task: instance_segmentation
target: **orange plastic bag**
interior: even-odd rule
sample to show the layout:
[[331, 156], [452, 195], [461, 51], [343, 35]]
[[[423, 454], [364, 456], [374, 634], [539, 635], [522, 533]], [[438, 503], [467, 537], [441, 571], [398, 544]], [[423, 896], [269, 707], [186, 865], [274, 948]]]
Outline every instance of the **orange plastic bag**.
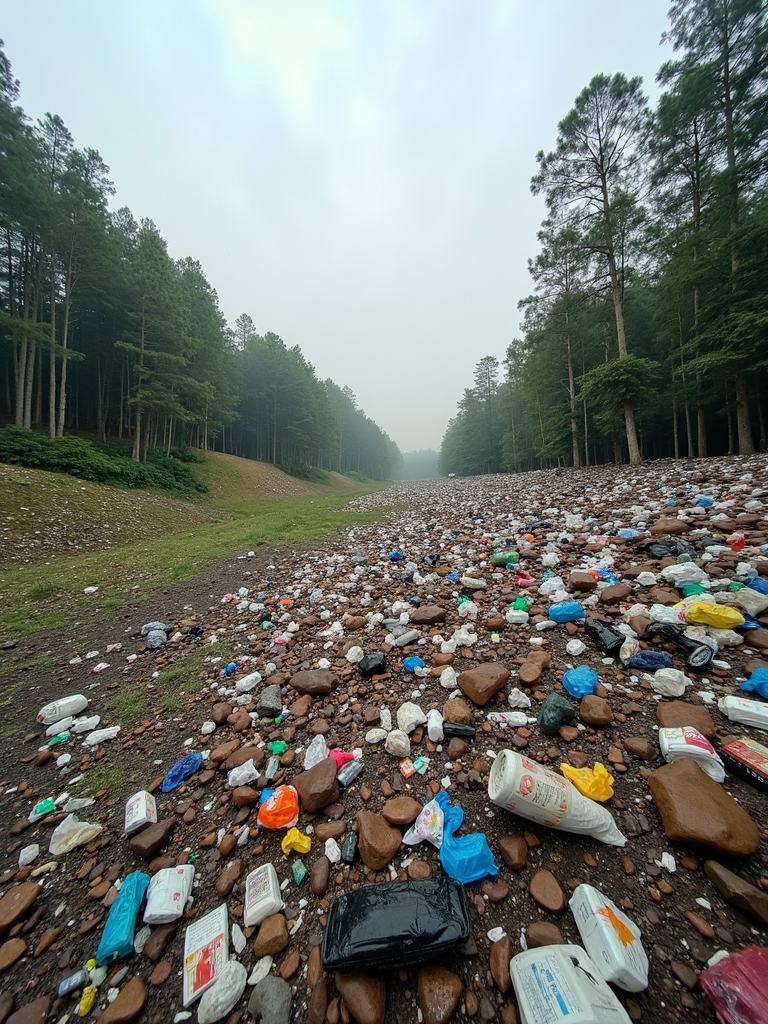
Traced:
[[298, 820], [299, 810], [298, 794], [293, 786], [283, 785], [277, 788], [260, 807], [258, 815], [258, 823], [263, 826], [272, 829], [295, 826]]

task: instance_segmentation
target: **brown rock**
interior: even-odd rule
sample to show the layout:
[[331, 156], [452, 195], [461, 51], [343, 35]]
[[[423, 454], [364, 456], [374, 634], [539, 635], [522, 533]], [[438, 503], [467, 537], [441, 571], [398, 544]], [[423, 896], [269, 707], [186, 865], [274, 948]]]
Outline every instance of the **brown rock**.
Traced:
[[328, 885], [331, 865], [329, 860], [325, 855], [321, 855], [314, 863], [311, 871], [310, 880], [310, 887], [313, 894], [320, 896], [324, 895]]
[[313, 696], [329, 694], [338, 685], [339, 679], [335, 673], [326, 669], [312, 669], [294, 673], [289, 680], [289, 685], [299, 693]]
[[15, 963], [28, 949], [26, 942], [19, 937], [9, 939], [0, 946], [0, 972], [4, 971]]
[[444, 1024], [450, 1019], [457, 1005], [463, 989], [462, 981], [458, 976], [439, 966], [430, 965], [422, 968], [419, 973], [418, 982], [418, 995], [420, 1007], [425, 1024]]
[[51, 1004], [51, 1000], [50, 996], [41, 996], [36, 999], [22, 1006], [8, 1018], [7, 1024], [44, 1024]]
[[235, 788], [232, 792], [232, 799], [235, 806], [240, 807], [251, 805], [259, 800], [260, 796], [260, 792], [252, 787], [247, 785]]
[[526, 937], [529, 948], [559, 944], [564, 944], [565, 941], [559, 928], [552, 923], [541, 921], [537, 921], [531, 923], [526, 926]]
[[386, 1010], [386, 985], [383, 977], [357, 973], [336, 973], [335, 984], [349, 1011], [359, 1024], [383, 1024]]
[[615, 583], [604, 587], [600, 592], [600, 602], [607, 605], [617, 604], [627, 599], [632, 594], [632, 589], [629, 585], [622, 583]]
[[286, 981], [295, 975], [301, 964], [301, 957], [298, 950], [293, 950], [286, 958], [281, 965], [278, 972], [280, 977]]
[[707, 739], [713, 740], [716, 736], [716, 727], [710, 714], [704, 707], [677, 700], [669, 702], [660, 702], [656, 709], [656, 715], [659, 726], [663, 728], [681, 728], [687, 726], [693, 727], [704, 735]]
[[140, 977], [135, 976], [123, 986], [114, 1002], [108, 1005], [99, 1018], [100, 1024], [125, 1024], [139, 1016], [146, 1005], [148, 994], [144, 983]]
[[621, 741], [625, 751], [646, 761], [654, 760], [658, 755], [659, 752], [657, 746], [645, 737], [624, 737]]
[[506, 993], [511, 986], [511, 979], [509, 965], [512, 954], [511, 942], [508, 935], [504, 935], [502, 938], [492, 943], [490, 954], [490, 971], [496, 985], [500, 992]]
[[210, 761], [217, 764], [223, 762], [241, 746], [241, 741], [237, 738], [233, 738], [232, 740], [218, 745], [212, 750], [209, 756]]
[[720, 892], [727, 901], [761, 921], [764, 925], [768, 925], [768, 894], [740, 877], [714, 860], [706, 860], [704, 864], [704, 872], [712, 883]]
[[326, 758], [307, 771], [302, 773], [295, 777], [292, 783], [298, 793], [301, 804], [304, 810], [313, 813], [318, 811], [337, 800], [339, 795], [339, 785], [336, 778], [338, 769], [335, 760], [331, 758]]
[[315, 835], [318, 840], [323, 843], [330, 838], [337, 839], [341, 837], [346, 830], [346, 823], [341, 819], [339, 820], [321, 823], [315, 826]]
[[355, 632], [365, 627], [367, 621], [365, 616], [357, 615], [348, 615], [343, 619], [345, 628], [349, 632]]
[[487, 662], [460, 674], [457, 679], [458, 688], [476, 704], [483, 706], [505, 685], [510, 676], [510, 671], [503, 665], [497, 662]]
[[253, 760], [254, 767], [258, 768], [261, 765], [265, 758], [264, 750], [254, 744], [247, 744], [236, 749], [222, 763], [224, 770], [229, 771], [244, 764], [249, 760]]
[[358, 831], [359, 835], [358, 846], [361, 857], [366, 866], [375, 871], [379, 871], [386, 866], [397, 851], [401, 843], [402, 837], [400, 832], [388, 824], [382, 816], [367, 811], [358, 811], [357, 816]]
[[40, 937], [35, 948], [33, 956], [37, 957], [47, 950], [58, 938], [63, 931], [63, 927], [59, 927], [49, 928], [44, 931]]
[[648, 628], [652, 624], [652, 620], [649, 617], [641, 615], [637, 615], [635, 616], [631, 616], [628, 623], [630, 626], [639, 637], [643, 637]]
[[422, 809], [422, 805], [414, 799], [408, 796], [400, 796], [386, 801], [381, 811], [382, 816], [391, 824], [398, 826], [408, 825], [416, 819]]
[[173, 922], [153, 928], [149, 937], [144, 947], [144, 955], [153, 961], [157, 961], [162, 957], [165, 950], [177, 931], [177, 923]]
[[15, 1003], [15, 996], [13, 992], [6, 991], [0, 994], [0, 1024], [5, 1024], [14, 1009]]
[[312, 706], [312, 696], [308, 694], [301, 697], [292, 703], [289, 708], [289, 714], [297, 718], [303, 718], [308, 714]]
[[228, 717], [232, 714], [232, 707], [230, 704], [223, 702], [219, 702], [213, 705], [211, 712], [211, 720], [218, 725], [221, 725], [227, 722]]
[[680, 595], [677, 591], [659, 586], [653, 586], [649, 592], [649, 598], [653, 603], [671, 607], [680, 601]]
[[597, 581], [590, 573], [581, 571], [575, 571], [570, 573], [569, 578], [569, 587], [571, 590], [582, 591], [584, 592], [594, 590], [597, 585]]
[[649, 774], [648, 783], [668, 837], [684, 844], [699, 846], [730, 856], [747, 856], [758, 850], [760, 835], [755, 822], [723, 788], [715, 782], [693, 760], [681, 758]]
[[486, 883], [483, 887], [483, 892], [488, 898], [491, 903], [496, 903], [501, 902], [509, 897], [509, 885], [503, 881], [499, 881], [495, 883]]
[[654, 524], [650, 528], [651, 535], [656, 536], [680, 534], [687, 532], [690, 528], [690, 524], [677, 518], [669, 517], [662, 517]]
[[452, 698], [445, 702], [442, 713], [445, 721], [453, 722], [459, 724], [471, 725], [472, 721], [472, 714], [470, 709], [466, 702], [461, 698]]
[[0, 935], [4, 935], [20, 920], [24, 917], [34, 903], [40, 891], [40, 885], [35, 882], [25, 882], [15, 886], [6, 892], [0, 900]]
[[603, 698], [592, 694], [584, 696], [581, 701], [579, 711], [579, 715], [582, 721], [589, 725], [602, 726], [610, 724], [613, 720], [613, 713], [607, 701]]
[[165, 983], [170, 976], [171, 970], [171, 966], [170, 962], [166, 960], [162, 960], [154, 968], [149, 978], [149, 983], [156, 987]]
[[285, 948], [289, 942], [289, 935], [286, 920], [282, 913], [277, 913], [266, 918], [261, 924], [254, 945], [254, 952], [257, 958], [262, 956], [275, 954]]
[[562, 913], [566, 906], [566, 897], [555, 876], [548, 869], [541, 869], [534, 875], [529, 884], [529, 892], [533, 899], [546, 909], [553, 913]]
[[525, 659], [518, 672], [518, 680], [523, 686], [530, 687], [534, 686], [540, 681], [542, 673], [542, 666], [540, 662], [529, 657]]
[[413, 880], [430, 878], [432, 875], [432, 869], [428, 862], [418, 859], [416, 859], [410, 862], [406, 870], [409, 878]]
[[314, 946], [308, 958], [307, 965], [307, 987], [313, 989], [321, 977], [324, 977], [322, 965], [320, 946]]
[[515, 871], [522, 871], [526, 866], [528, 854], [528, 846], [522, 836], [502, 836], [498, 841], [499, 850], [503, 860], [508, 867]]
[[410, 623], [415, 626], [424, 625], [433, 625], [441, 623], [445, 620], [447, 613], [445, 609], [436, 605], [423, 605], [410, 612]]
[[217, 878], [215, 884], [215, 889], [218, 896], [222, 899], [226, 897], [231, 891], [234, 886], [243, 875], [245, 871], [245, 861], [241, 858], [236, 858], [227, 865]]
[[448, 759], [452, 761], [457, 760], [463, 756], [468, 749], [468, 743], [464, 740], [458, 737], [451, 737], [448, 746], [447, 753]]
[[[312, 986], [307, 1015], [306, 1024], [325, 1024], [328, 1007], [328, 984], [325, 976], [323, 973]], [[319, 950], [319, 946], [314, 948]]]
[[134, 853], [145, 860], [150, 861], [166, 847], [170, 841], [176, 822], [176, 818], [170, 818], [150, 825], [140, 833], [132, 837], [129, 841], [129, 846]]

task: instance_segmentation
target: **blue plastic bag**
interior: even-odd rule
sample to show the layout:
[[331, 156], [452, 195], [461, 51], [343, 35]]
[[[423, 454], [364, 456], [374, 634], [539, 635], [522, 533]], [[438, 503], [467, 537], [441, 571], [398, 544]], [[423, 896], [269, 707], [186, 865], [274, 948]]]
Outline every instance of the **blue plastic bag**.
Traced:
[[635, 539], [639, 537], [639, 533], [636, 529], [628, 528], [623, 528], [618, 530], [618, 536], [624, 539], [630, 540]]
[[422, 659], [418, 657], [412, 656], [404, 659], [403, 666], [406, 672], [413, 673], [415, 669], [424, 667], [424, 663]]
[[761, 628], [759, 622], [751, 615], [742, 608], [740, 610], [745, 620], [742, 625], [734, 627], [734, 631], [741, 632], [743, 633]]
[[747, 583], [746, 587], [763, 595], [768, 595], [768, 580], [764, 580], [759, 578], [754, 578]]
[[490, 875], [498, 875], [498, 869], [485, 836], [481, 833], [474, 833], [457, 839], [453, 836], [463, 823], [464, 813], [461, 807], [451, 807], [446, 792], [442, 790], [435, 798], [443, 810], [443, 838], [439, 854], [439, 858], [446, 873], [455, 880], [465, 884], [475, 881]]
[[553, 621], [557, 623], [564, 623], [584, 618], [585, 614], [583, 607], [580, 602], [574, 601], [568, 601], [553, 605], [549, 609], [548, 617]]
[[200, 768], [202, 761], [202, 755], [198, 753], [190, 753], [175, 763], [167, 773], [162, 782], [160, 788], [163, 793], [169, 792], [179, 787]]
[[571, 696], [580, 699], [587, 695], [594, 694], [596, 685], [598, 681], [598, 675], [588, 666], [579, 666], [579, 667], [566, 671], [563, 678], [563, 684], [565, 688]]
[[132, 953], [134, 949], [134, 935], [137, 917], [150, 881], [149, 876], [142, 872], [132, 872], [124, 880], [117, 897], [110, 910], [96, 955], [97, 965], [102, 966], [109, 965]]
[[664, 668], [670, 668], [674, 667], [673, 658], [666, 652], [644, 650], [640, 650], [629, 658], [625, 663], [625, 668], [654, 671]]
[[765, 699], [768, 699], [768, 669], [762, 668], [757, 668], [752, 674], [749, 679], [741, 684], [740, 689], [749, 692], [755, 692]]

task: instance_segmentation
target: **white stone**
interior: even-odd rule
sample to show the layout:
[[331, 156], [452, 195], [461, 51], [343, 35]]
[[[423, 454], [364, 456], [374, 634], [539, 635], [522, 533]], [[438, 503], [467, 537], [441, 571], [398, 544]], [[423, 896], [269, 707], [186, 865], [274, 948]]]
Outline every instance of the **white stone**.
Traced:
[[385, 750], [393, 756], [399, 758], [408, 757], [411, 751], [410, 746], [410, 742], [407, 734], [399, 729], [396, 729], [387, 734], [385, 744]]
[[427, 717], [418, 705], [409, 701], [402, 704], [397, 711], [397, 721], [398, 729], [406, 734], [412, 733], [417, 727], [426, 723]]
[[198, 1008], [198, 1024], [213, 1024], [229, 1014], [241, 996], [245, 988], [247, 980], [247, 972], [244, 966], [235, 960], [229, 960], [221, 967], [213, 985], [203, 993]]

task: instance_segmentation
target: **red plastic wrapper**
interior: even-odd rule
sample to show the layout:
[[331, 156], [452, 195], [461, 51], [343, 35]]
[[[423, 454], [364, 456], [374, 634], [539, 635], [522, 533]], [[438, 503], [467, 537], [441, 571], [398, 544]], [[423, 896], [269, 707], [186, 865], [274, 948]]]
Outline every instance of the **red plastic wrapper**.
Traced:
[[768, 971], [768, 948], [752, 946], [731, 954], [700, 974], [699, 984], [711, 1001], [720, 1024], [766, 1024], [768, 1020], [768, 993], [765, 982]]

